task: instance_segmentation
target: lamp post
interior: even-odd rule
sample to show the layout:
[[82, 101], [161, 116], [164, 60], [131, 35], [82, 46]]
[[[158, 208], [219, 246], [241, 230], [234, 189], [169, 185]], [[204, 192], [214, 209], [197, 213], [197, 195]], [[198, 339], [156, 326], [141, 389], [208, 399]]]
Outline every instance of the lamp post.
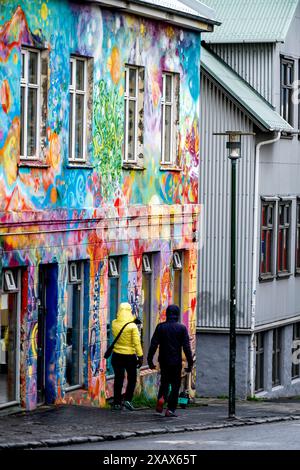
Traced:
[[229, 347], [229, 400], [228, 417], [232, 419], [235, 418], [236, 412], [235, 408], [236, 400], [236, 172], [237, 162], [241, 157], [241, 135], [256, 135], [253, 133], [249, 133], [238, 131], [228, 131], [224, 133], [215, 133], [212, 135], [225, 135], [228, 139], [225, 147], [228, 149], [228, 157], [231, 162], [231, 229], [230, 264], [230, 324]]

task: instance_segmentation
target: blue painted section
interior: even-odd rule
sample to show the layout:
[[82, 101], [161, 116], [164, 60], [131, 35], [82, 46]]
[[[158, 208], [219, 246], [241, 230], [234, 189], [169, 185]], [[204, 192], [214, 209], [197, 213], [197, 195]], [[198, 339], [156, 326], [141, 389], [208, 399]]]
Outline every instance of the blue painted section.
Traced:
[[46, 403], [53, 403], [57, 395], [56, 391], [57, 387], [56, 380], [57, 375], [56, 366], [57, 363], [56, 358], [56, 343], [58, 307], [58, 264], [54, 264], [49, 266], [47, 273], [46, 296], [46, 309], [47, 313], [46, 315], [45, 348], [45, 399]]

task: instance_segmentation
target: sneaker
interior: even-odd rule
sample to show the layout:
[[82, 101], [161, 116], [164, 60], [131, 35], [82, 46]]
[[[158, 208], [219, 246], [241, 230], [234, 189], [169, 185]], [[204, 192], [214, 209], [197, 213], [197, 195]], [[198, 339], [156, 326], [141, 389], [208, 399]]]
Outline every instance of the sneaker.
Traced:
[[175, 412], [168, 409], [167, 409], [165, 413], [165, 417], [177, 417], [177, 414]]
[[127, 401], [124, 401], [124, 405], [126, 409], [130, 411], [134, 411], [135, 409], [131, 402]]
[[164, 402], [164, 398], [162, 397], [158, 399], [156, 405], [156, 412], [158, 413], [162, 413], [163, 409]]
[[113, 410], [111, 411], [121, 411], [122, 409], [122, 405], [118, 404], [113, 404], [111, 409]]

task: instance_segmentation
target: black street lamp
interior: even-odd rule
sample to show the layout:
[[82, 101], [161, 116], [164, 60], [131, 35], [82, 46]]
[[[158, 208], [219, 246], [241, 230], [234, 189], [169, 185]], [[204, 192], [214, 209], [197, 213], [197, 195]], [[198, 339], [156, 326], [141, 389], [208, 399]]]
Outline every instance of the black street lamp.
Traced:
[[237, 162], [241, 157], [241, 135], [256, 135], [253, 133], [247, 133], [239, 131], [228, 131], [224, 133], [215, 133], [212, 135], [225, 135], [229, 138], [225, 146], [228, 150], [228, 157], [231, 162], [231, 237], [230, 260], [231, 265], [230, 270], [230, 326], [229, 349], [229, 402], [228, 417], [232, 419], [235, 418], [236, 412], [235, 406], [236, 404], [236, 170]]

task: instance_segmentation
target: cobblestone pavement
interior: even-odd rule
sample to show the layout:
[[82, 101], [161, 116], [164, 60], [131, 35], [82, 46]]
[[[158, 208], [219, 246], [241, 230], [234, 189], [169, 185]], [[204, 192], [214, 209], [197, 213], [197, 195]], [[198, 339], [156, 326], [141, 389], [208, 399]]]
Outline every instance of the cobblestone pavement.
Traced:
[[152, 409], [141, 409], [134, 411], [113, 412], [109, 409], [100, 409], [95, 407], [79, 406], [43, 406], [34, 411], [6, 414], [2, 413], [0, 417], [0, 449], [19, 448], [29, 448], [62, 446], [70, 444], [129, 438], [135, 436], [204, 430], [292, 420], [300, 420], [300, 400], [290, 399], [271, 401], [250, 401], [237, 403], [237, 420], [227, 420], [227, 400], [197, 399], [197, 406], [193, 405], [184, 410], [178, 409], [178, 418], [167, 418], [157, 415]]

